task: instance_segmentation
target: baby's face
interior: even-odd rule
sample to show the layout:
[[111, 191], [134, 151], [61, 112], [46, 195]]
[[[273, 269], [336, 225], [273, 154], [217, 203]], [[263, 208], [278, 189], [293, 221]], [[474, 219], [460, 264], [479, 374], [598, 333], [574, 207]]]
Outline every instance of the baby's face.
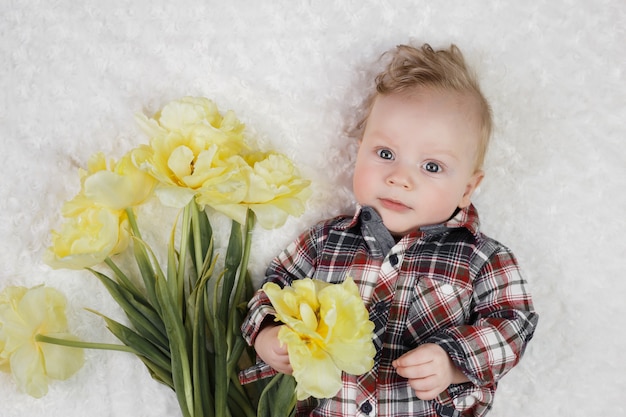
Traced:
[[411, 95], [390, 95], [377, 97], [372, 107], [358, 152], [353, 181], [354, 192], [358, 204], [372, 206], [380, 214], [386, 227], [395, 235], [401, 236], [420, 227], [444, 222], [451, 216], [457, 207], [463, 208], [469, 205], [471, 195], [483, 177], [482, 171], [477, 171], [475, 164], [479, 140], [479, 133], [477, 111], [471, 99], [456, 94], [428, 89], [423, 89]]

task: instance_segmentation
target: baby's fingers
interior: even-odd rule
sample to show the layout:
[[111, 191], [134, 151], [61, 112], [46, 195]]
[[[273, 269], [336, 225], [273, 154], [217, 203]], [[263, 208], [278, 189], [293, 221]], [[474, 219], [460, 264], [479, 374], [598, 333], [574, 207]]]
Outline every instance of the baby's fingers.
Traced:
[[439, 385], [436, 376], [430, 376], [425, 378], [409, 379], [409, 384], [414, 391], [417, 397], [422, 400], [431, 400], [435, 398], [439, 395], [442, 390], [440, 384]]

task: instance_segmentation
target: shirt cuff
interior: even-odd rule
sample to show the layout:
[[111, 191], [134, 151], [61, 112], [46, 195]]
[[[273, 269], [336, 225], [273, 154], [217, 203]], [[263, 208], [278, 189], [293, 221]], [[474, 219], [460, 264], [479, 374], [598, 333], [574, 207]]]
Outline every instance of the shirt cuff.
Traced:
[[263, 305], [248, 314], [241, 328], [243, 337], [250, 346], [253, 345], [259, 332], [269, 321], [273, 320], [276, 314], [275, 309], [270, 305]]
[[429, 337], [426, 343], [434, 343], [444, 349], [449, 356], [456, 367], [469, 379], [471, 383], [477, 386], [483, 385], [480, 380], [473, 373], [469, 371], [465, 352], [460, 343], [449, 335], [442, 332]]

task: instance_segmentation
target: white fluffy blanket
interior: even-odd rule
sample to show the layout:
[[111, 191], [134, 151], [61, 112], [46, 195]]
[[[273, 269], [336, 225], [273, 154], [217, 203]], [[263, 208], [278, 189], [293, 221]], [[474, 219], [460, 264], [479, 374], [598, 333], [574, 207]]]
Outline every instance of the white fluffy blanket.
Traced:
[[[115, 341], [100, 320], [81, 309], [87, 306], [119, 318], [119, 311], [99, 284], [87, 272], [53, 271], [42, 263], [42, 254], [49, 241], [49, 229], [58, 226], [60, 205], [78, 190], [77, 168], [98, 150], [116, 158], [145, 140], [132, 117], [139, 110], [150, 114], [166, 103], [187, 94], [213, 98], [222, 109], [233, 109], [267, 146], [281, 150], [294, 159], [314, 186], [306, 214], [276, 232], [258, 231], [251, 265], [260, 274], [268, 260], [307, 225], [351, 207], [350, 170], [354, 147], [341, 131], [364, 94], [369, 65], [384, 51], [400, 43], [458, 44], [478, 73], [495, 112], [497, 128], [487, 163], [487, 177], [475, 199], [487, 233], [509, 245], [517, 254], [532, 288], [540, 319], [539, 328], [521, 364], [502, 380], [492, 415], [498, 417], [524, 417], [625, 415], [626, 361], [624, 357], [626, 226], [626, 108], [625, 104], [626, 4], [623, 0], [535, 0], [531, 2], [492, 2], [390, 0], [308, 1], [274, 0], [270, 2], [197, 0], [21, 1], [10, 0], [0, 3], [0, 286], [47, 284], [63, 291], [68, 298], [71, 329], [85, 340]], [[180, 415], [174, 394], [154, 381], [135, 357], [120, 352], [86, 351], [86, 365], [70, 380], [52, 383], [48, 395], [38, 401], [18, 391], [9, 374], [0, 374], [0, 416], [93, 417], [117, 416], [160, 417]], [[154, 219], [168, 230], [170, 219]]]

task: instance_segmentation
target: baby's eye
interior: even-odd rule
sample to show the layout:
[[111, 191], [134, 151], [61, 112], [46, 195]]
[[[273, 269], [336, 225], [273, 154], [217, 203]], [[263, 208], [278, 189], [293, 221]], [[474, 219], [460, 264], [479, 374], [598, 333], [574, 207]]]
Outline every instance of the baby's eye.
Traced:
[[393, 160], [394, 158], [393, 152], [388, 149], [381, 149], [377, 151], [378, 156], [382, 158], [383, 159], [389, 160]]
[[434, 162], [427, 162], [421, 166], [429, 173], [437, 173], [441, 172], [442, 168], [440, 165]]

